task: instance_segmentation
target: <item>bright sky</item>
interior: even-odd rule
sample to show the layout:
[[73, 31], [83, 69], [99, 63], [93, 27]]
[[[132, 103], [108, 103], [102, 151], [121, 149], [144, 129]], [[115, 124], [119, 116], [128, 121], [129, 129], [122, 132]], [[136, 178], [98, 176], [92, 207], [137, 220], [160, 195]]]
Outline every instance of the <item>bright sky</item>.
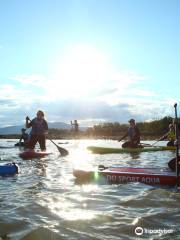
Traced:
[[83, 125], [101, 121], [114, 121], [125, 122], [132, 117], [139, 121], [162, 118], [167, 115], [174, 116], [173, 103], [180, 103], [179, 94], [180, 72], [180, 0], [153, 0], [149, 1], [143, 0], [55, 0], [8, 0], [0, 2], [0, 91], [0, 126], [22, 124], [26, 115], [33, 117], [38, 109], [44, 110], [48, 121], [62, 121], [67, 122], [77, 118]]

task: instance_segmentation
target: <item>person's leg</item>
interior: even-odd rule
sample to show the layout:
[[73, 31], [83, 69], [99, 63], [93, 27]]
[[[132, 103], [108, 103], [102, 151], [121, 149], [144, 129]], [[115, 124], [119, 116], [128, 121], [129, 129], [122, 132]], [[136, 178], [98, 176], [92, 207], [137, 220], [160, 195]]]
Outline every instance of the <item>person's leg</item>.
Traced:
[[34, 149], [36, 144], [38, 140], [37, 135], [31, 135], [31, 136], [28, 143], [28, 148], [30, 149]]
[[41, 149], [42, 151], [46, 150], [46, 140], [45, 135], [39, 135], [38, 137], [38, 141]]
[[130, 147], [133, 148], [140, 148], [142, 146], [138, 145], [138, 143], [136, 143], [130, 142]]
[[122, 148], [138, 148], [139, 146], [139, 145], [134, 143], [130, 141], [128, 141], [122, 144]]
[[131, 142], [130, 141], [126, 141], [128, 142], [124, 142], [122, 145], [122, 148], [130, 148], [131, 146]]

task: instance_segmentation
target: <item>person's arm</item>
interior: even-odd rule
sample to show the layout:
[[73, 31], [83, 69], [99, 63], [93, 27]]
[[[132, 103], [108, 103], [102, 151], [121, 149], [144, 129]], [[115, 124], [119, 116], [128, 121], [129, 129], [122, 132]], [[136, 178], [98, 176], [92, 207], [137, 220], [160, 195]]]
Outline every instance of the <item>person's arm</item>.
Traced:
[[160, 138], [159, 141], [162, 141], [166, 139], [167, 138], [167, 134], [166, 134]]
[[124, 138], [128, 136], [128, 131], [123, 137], [118, 140], [119, 142], [123, 140]]
[[[30, 128], [32, 125], [33, 119], [31, 122], [28, 116], [26, 118], [26, 128]], [[30, 121], [30, 122], [29, 123], [29, 121]]]

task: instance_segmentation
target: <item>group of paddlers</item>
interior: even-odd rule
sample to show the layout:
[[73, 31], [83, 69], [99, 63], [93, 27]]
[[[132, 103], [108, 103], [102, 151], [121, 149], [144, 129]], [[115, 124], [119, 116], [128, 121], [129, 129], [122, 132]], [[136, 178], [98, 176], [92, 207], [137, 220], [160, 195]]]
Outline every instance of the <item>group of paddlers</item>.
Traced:
[[[31, 120], [30, 119], [27, 115], [26, 120], [26, 125], [25, 123], [26, 128], [23, 128], [21, 129], [22, 133], [20, 138], [19, 143], [15, 144], [18, 146], [23, 146], [27, 148], [32, 150], [34, 149], [37, 142], [38, 142], [42, 151], [46, 150], [46, 137], [48, 133], [48, 124], [44, 117], [44, 112], [40, 110], [37, 113], [35, 118]], [[70, 130], [74, 131], [75, 135], [78, 134], [79, 126], [79, 125], [76, 119], [73, 123], [71, 120], [71, 125], [72, 129]], [[29, 128], [31, 128], [30, 134], [26, 133], [26, 130]]]
[[[122, 148], [136, 148], [143, 147], [143, 146], [140, 142], [140, 132], [136, 124], [134, 119], [130, 119], [129, 121], [129, 125], [130, 125], [127, 131], [123, 137], [118, 141], [120, 141], [127, 137], [128, 136], [129, 138], [130, 139], [122, 144]], [[158, 142], [166, 139], [168, 140], [167, 145], [168, 146], [177, 146], [175, 145], [179, 143], [176, 142], [176, 133], [179, 137], [179, 127], [178, 129], [177, 127], [175, 131], [175, 122], [174, 120], [173, 123], [169, 124], [169, 131], [155, 142]], [[176, 159], [178, 158], [180, 162], [179, 156], [170, 160], [168, 163], [169, 168], [174, 171], [176, 170]], [[178, 133], [176, 132], [177, 131], [178, 131]]]
[[[134, 119], [130, 119], [129, 122], [129, 127], [127, 131], [122, 138], [119, 139], [119, 141], [123, 140], [124, 138], [129, 137], [129, 140], [125, 142], [122, 144], [122, 148], [136, 148], [143, 147], [140, 142], [140, 132], [138, 127]], [[169, 125], [169, 131], [159, 139], [158, 138], [157, 142], [167, 139], [168, 140], [167, 145], [168, 146], [174, 146], [175, 138], [175, 124], [174, 122], [170, 124]]]
[[[44, 117], [44, 112], [40, 110], [39, 110], [36, 115], [37, 116], [33, 119], [31, 121], [27, 115], [26, 119], [26, 123], [25, 126], [27, 127], [22, 129], [22, 134], [18, 144], [17, 142], [18, 147], [19, 146], [23, 146], [22, 145], [31, 150], [35, 148], [36, 143], [38, 142], [42, 151], [46, 151], [46, 137], [48, 133], [48, 124]], [[138, 127], [134, 119], [130, 119], [129, 122], [129, 126], [126, 133], [118, 140], [120, 141], [129, 136], [129, 140], [124, 142], [122, 145], [122, 148], [136, 148], [143, 147], [143, 146], [140, 142], [140, 132]], [[175, 144], [176, 137], [175, 130], [175, 123], [173, 120], [173, 123], [169, 124], [169, 131], [164, 135], [160, 138], [159, 138], [157, 142], [167, 139], [168, 141], [167, 146], [174, 146]], [[74, 122], [71, 121], [72, 130], [77, 134], [79, 129], [79, 125], [76, 119]], [[175, 170], [175, 159], [173, 159], [168, 163], [169, 167], [173, 170]], [[27, 128], [31, 128], [31, 130], [29, 134], [25, 133]]]
[[[40, 110], [36, 113], [36, 117], [32, 120], [31, 121], [27, 115], [26, 120], [26, 125], [25, 123], [26, 128], [22, 128], [22, 134], [18, 144], [20, 145], [24, 145], [26, 147], [30, 149], [34, 149], [37, 142], [39, 143], [41, 150], [46, 150], [46, 137], [48, 133], [48, 124], [44, 117], [44, 112]], [[128, 137], [129, 139], [122, 144], [122, 148], [136, 148], [143, 147], [141, 143], [140, 142], [140, 132], [138, 127], [134, 119], [130, 119], [129, 122], [129, 126], [126, 133], [118, 140], [120, 141]], [[156, 142], [167, 139], [168, 141], [167, 146], [174, 146], [175, 136], [175, 126], [174, 122], [170, 124], [169, 125], [169, 131]], [[76, 119], [73, 123], [71, 120], [71, 125], [73, 132], [74, 130], [75, 135], [77, 135], [79, 130], [79, 125]], [[27, 128], [31, 128], [31, 130], [29, 134], [25, 133]]]

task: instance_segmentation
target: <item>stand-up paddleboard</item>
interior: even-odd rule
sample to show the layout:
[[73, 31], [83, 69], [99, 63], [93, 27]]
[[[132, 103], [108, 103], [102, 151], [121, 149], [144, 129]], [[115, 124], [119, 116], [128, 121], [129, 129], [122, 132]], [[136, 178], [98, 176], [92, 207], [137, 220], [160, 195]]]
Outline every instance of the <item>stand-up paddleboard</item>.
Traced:
[[104, 183], [111, 183], [120, 184], [130, 182], [140, 182], [145, 184], [154, 185], [176, 185], [177, 180], [176, 177], [176, 173], [174, 172], [168, 168], [156, 169], [158, 168], [145, 168], [123, 167], [109, 167], [107, 168], [103, 166], [99, 166], [99, 170], [92, 170], [88, 171], [82, 170], [73, 170], [73, 174], [76, 178], [77, 183], [86, 183], [84, 182], [103, 180]]
[[10, 163], [6, 164], [0, 165], [0, 176], [13, 175], [18, 173], [19, 172], [19, 168], [17, 164], [13, 163]]
[[26, 150], [28, 151], [25, 151], [19, 154], [20, 157], [24, 159], [41, 158], [44, 157], [52, 153], [44, 151], [42, 151]]
[[0, 146], [0, 149], [10, 149], [14, 148], [14, 146]]
[[164, 151], [168, 151], [175, 150], [175, 147], [170, 146], [158, 147], [153, 147], [137, 148], [116, 148], [102, 147], [90, 146], [86, 148], [92, 152], [92, 153], [99, 154], [104, 154], [121, 153], [134, 153], [147, 152]]

